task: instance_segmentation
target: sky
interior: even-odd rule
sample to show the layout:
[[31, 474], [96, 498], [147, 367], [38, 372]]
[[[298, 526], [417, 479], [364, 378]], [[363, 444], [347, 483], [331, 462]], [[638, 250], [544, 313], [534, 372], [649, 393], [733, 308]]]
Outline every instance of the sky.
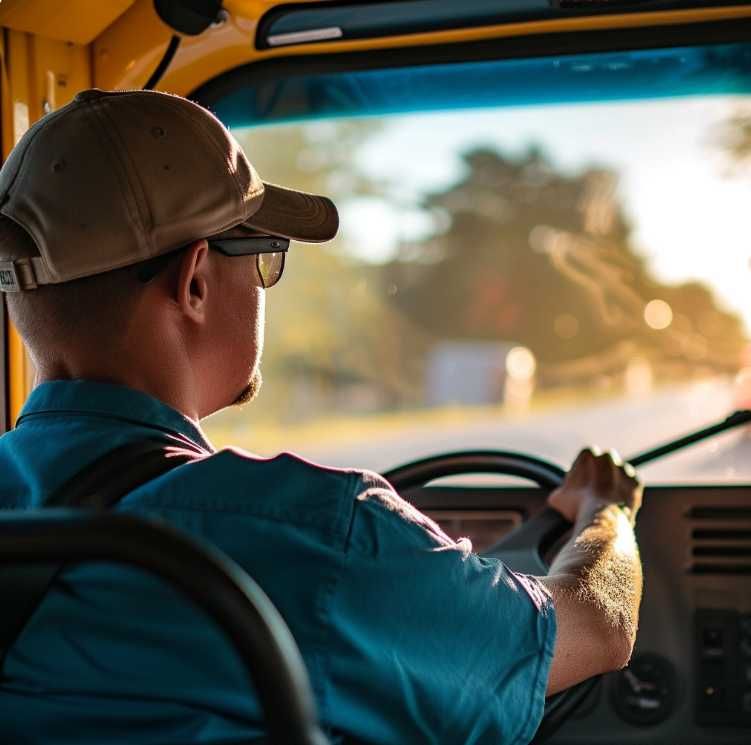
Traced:
[[377, 262], [392, 256], [401, 238], [417, 238], [430, 227], [422, 214], [414, 208], [423, 193], [448, 186], [462, 177], [461, 153], [472, 147], [489, 144], [507, 152], [521, 152], [534, 142], [547, 151], [555, 166], [573, 173], [591, 164], [608, 165], [620, 171], [620, 197], [635, 228], [634, 239], [639, 250], [648, 257], [655, 273], [664, 281], [702, 280], [712, 285], [728, 307], [741, 314], [751, 332], [751, 238], [748, 219], [751, 214], [751, 170], [729, 176], [726, 161], [716, 145], [716, 126], [739, 110], [751, 110], [750, 102], [730, 97], [699, 97], [656, 101], [515, 108], [406, 115], [385, 119], [386, 127], [352, 155], [367, 176], [391, 180], [405, 209], [398, 209], [373, 199], [354, 199], [342, 206], [342, 227], [361, 256]]

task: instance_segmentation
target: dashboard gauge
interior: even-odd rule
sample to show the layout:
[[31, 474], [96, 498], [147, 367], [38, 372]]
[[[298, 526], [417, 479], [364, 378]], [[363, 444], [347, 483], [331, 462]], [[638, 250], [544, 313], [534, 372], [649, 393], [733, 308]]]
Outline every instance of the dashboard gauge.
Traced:
[[657, 654], [642, 654], [635, 657], [627, 668], [615, 674], [612, 689], [612, 704], [617, 714], [625, 721], [631, 724], [645, 726], [655, 725], [667, 719], [673, 710], [676, 696], [676, 675], [672, 663]]

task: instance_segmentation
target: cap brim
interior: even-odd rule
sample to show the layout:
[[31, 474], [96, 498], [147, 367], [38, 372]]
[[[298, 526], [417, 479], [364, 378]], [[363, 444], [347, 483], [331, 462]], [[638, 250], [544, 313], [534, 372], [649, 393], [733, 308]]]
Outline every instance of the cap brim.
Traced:
[[241, 225], [245, 228], [298, 241], [315, 243], [328, 241], [335, 237], [339, 224], [338, 211], [332, 201], [325, 197], [299, 192], [270, 184], [264, 183], [264, 197], [260, 208]]

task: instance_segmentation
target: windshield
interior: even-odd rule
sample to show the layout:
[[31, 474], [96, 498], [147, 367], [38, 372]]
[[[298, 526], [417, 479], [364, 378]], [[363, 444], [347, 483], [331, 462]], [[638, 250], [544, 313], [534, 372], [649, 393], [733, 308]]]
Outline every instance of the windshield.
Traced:
[[[747, 223], [751, 145], [751, 101], [743, 91], [751, 78], [735, 64], [732, 77], [702, 76], [702, 91], [688, 90], [676, 74], [680, 94], [633, 100], [575, 100], [510, 106], [487, 99], [482, 107], [447, 106], [355, 117], [349, 113], [233, 130], [264, 179], [330, 195], [341, 209], [341, 235], [329, 246], [292, 245], [282, 283], [268, 292], [262, 394], [248, 408], [227, 410], [207, 420], [205, 431], [217, 446], [235, 444], [267, 456], [287, 449], [328, 465], [385, 470], [409, 460], [447, 450], [496, 448], [529, 452], [567, 466], [581, 447], [594, 443], [630, 455], [751, 405], [749, 333], [751, 284]], [[747, 482], [751, 476], [751, 441], [745, 431], [732, 432], [642, 469], [648, 482]], [[613, 74], [619, 73], [617, 55], [607, 54]]]

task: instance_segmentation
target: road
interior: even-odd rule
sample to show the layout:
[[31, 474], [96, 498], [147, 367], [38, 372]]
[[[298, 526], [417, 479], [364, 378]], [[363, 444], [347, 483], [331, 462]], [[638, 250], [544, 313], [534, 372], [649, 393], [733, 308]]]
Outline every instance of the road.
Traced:
[[[564, 466], [570, 463], [582, 446], [590, 444], [616, 448], [626, 457], [723, 418], [734, 408], [734, 394], [730, 384], [720, 381], [689, 384], [672, 390], [661, 390], [640, 398], [628, 398], [534, 413], [522, 418], [472, 422], [462, 426], [432, 423], [374, 435], [366, 432], [348, 442], [298, 448], [300, 454], [317, 462], [344, 467], [361, 467], [381, 471], [413, 459], [446, 451], [495, 448], [521, 451], [548, 458]], [[643, 468], [643, 476], [648, 483], [679, 481], [685, 483], [748, 480], [751, 476], [751, 436], [745, 431], [734, 431]]]

